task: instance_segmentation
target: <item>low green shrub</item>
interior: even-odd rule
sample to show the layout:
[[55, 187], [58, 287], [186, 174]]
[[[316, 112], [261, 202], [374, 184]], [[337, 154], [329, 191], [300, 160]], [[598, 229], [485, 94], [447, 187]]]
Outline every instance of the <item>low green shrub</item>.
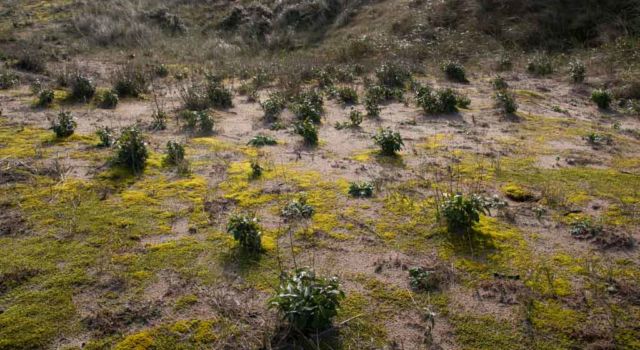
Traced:
[[291, 201], [282, 209], [281, 214], [283, 217], [289, 220], [304, 219], [308, 219], [312, 217], [315, 211], [315, 210], [311, 205], [307, 204], [306, 196], [302, 195], [297, 199]]
[[167, 153], [166, 151], [165, 163], [171, 165], [179, 165], [185, 161], [185, 150], [183, 145], [175, 141], [169, 140], [166, 145]]
[[74, 134], [77, 123], [71, 113], [63, 111], [58, 114], [57, 120], [53, 122], [52, 128], [57, 138], [65, 138], [70, 136]]
[[466, 72], [464, 66], [458, 62], [449, 60], [442, 63], [441, 68], [447, 78], [452, 81], [464, 83], [468, 82], [468, 79], [466, 77]]
[[358, 102], [358, 95], [355, 89], [348, 87], [341, 87], [336, 90], [336, 92], [338, 97], [341, 102], [345, 104], [357, 104]]
[[546, 55], [540, 54], [536, 54], [528, 60], [526, 68], [528, 73], [540, 76], [548, 75], [554, 72], [553, 68], [553, 64], [550, 58]]
[[113, 90], [119, 97], [131, 97], [136, 98], [149, 91], [150, 75], [145, 68], [139, 65], [129, 64], [118, 69], [114, 72], [111, 78], [113, 85]]
[[591, 99], [599, 108], [603, 109], [607, 109], [609, 108], [613, 98], [611, 93], [609, 90], [601, 89], [597, 89], [593, 91], [591, 95]]
[[344, 298], [344, 294], [336, 277], [328, 278], [317, 277], [314, 271], [308, 268], [301, 268], [283, 276], [280, 284], [274, 296], [269, 299], [269, 307], [278, 309], [289, 324], [297, 330], [305, 334], [321, 331], [330, 327], [333, 319], [337, 314], [340, 305], [340, 301]]
[[207, 95], [210, 107], [223, 109], [227, 108], [231, 108], [233, 105], [232, 99], [233, 97], [231, 90], [223, 85], [222, 82], [214, 80], [210, 80], [207, 89]]
[[592, 222], [592, 220], [585, 218], [586, 219], [579, 220], [571, 224], [570, 230], [570, 234], [574, 237], [582, 239], [588, 239], [597, 237], [601, 235], [605, 231], [602, 225]]
[[591, 145], [594, 146], [611, 145], [613, 140], [612, 140], [611, 136], [594, 132], [592, 132], [588, 134], [583, 138]]
[[114, 164], [122, 166], [136, 173], [142, 171], [145, 167], [148, 154], [146, 143], [142, 134], [137, 126], [129, 126], [131, 127], [124, 128], [115, 143], [115, 151]]
[[317, 145], [318, 141], [318, 131], [315, 125], [310, 121], [306, 120], [296, 122], [293, 126], [295, 133], [303, 137], [305, 144], [312, 146]]
[[418, 88], [416, 94], [416, 104], [423, 109], [426, 114], [445, 114], [457, 112], [458, 98], [455, 92], [451, 89], [447, 88], [440, 90], [433, 90], [428, 87], [424, 86]]
[[70, 96], [72, 100], [86, 102], [91, 100], [96, 93], [96, 89], [94, 84], [91, 79], [82, 75], [76, 74], [72, 79], [70, 83], [71, 91]]
[[411, 288], [415, 291], [430, 292], [437, 291], [440, 287], [443, 281], [442, 273], [434, 269], [427, 269], [423, 267], [414, 267], [409, 269], [409, 280]]
[[9, 89], [13, 87], [19, 83], [19, 77], [15, 74], [8, 70], [2, 69], [4, 70], [0, 70], [0, 89]]
[[451, 195], [445, 195], [440, 209], [440, 213], [446, 222], [449, 231], [455, 233], [466, 232], [470, 230], [475, 223], [479, 222], [481, 214], [485, 213], [486, 207], [482, 198], [476, 195], [465, 196], [461, 194]]
[[291, 105], [291, 109], [295, 115], [300, 120], [309, 120], [318, 125], [321, 121], [321, 116], [323, 112], [323, 99], [319, 92], [314, 90], [308, 90], [297, 95]]
[[510, 87], [509, 86], [507, 82], [502, 76], [496, 74], [495, 78], [492, 79], [491, 83], [494, 90], [499, 91], [506, 90]]
[[494, 96], [495, 103], [496, 107], [502, 110], [506, 114], [512, 114], [516, 112], [518, 108], [517, 103], [513, 94], [507, 91], [497, 91]]
[[277, 144], [277, 140], [270, 136], [262, 135], [255, 135], [248, 143], [248, 145], [255, 147], [269, 146]]
[[227, 224], [227, 232], [233, 236], [234, 240], [236, 240], [243, 251], [253, 253], [258, 253], [262, 251], [262, 230], [259, 224], [259, 220], [255, 215], [247, 214], [233, 214]]
[[376, 76], [380, 85], [389, 88], [396, 88], [403, 89], [405, 85], [411, 78], [411, 74], [410, 70], [403, 65], [391, 62], [387, 62], [382, 64], [376, 71]]
[[153, 112], [152, 117], [152, 121], [150, 127], [151, 130], [165, 130], [167, 126], [167, 122], [168, 116], [164, 111], [160, 110], [157, 110]]
[[347, 122], [338, 122], [335, 124], [335, 128], [339, 130], [347, 128], [355, 128], [359, 127], [363, 120], [363, 114], [359, 111], [353, 108], [352, 108], [349, 115], [349, 121]]
[[395, 155], [399, 151], [404, 147], [404, 144], [401, 136], [398, 132], [394, 131], [389, 128], [384, 129], [379, 129], [377, 133], [373, 137], [374, 143], [380, 147], [382, 155], [391, 156]]
[[203, 135], [208, 135], [212, 133], [215, 124], [214, 120], [207, 112], [203, 111], [198, 111], [197, 114], [198, 119], [199, 133]]
[[96, 130], [96, 135], [98, 136], [99, 140], [98, 147], [103, 148], [111, 147], [113, 143], [114, 137], [114, 130], [109, 127], [101, 127]]
[[119, 97], [117, 93], [112, 90], [105, 90], [97, 93], [97, 103], [98, 107], [105, 109], [115, 109], [119, 102]]
[[249, 177], [252, 179], [256, 179], [262, 176], [264, 168], [261, 166], [257, 160], [253, 160], [250, 165], [251, 169], [251, 173]]
[[46, 88], [40, 91], [38, 95], [38, 100], [37, 105], [41, 107], [48, 107], [54, 102], [55, 96], [54, 91], [50, 89]]
[[38, 74], [46, 72], [46, 59], [42, 54], [35, 52], [25, 50], [19, 54], [15, 63], [15, 67], [20, 70]]
[[170, 72], [169, 71], [168, 67], [164, 64], [159, 64], [154, 67], [154, 72], [157, 77], [163, 78], [168, 77]]
[[373, 183], [364, 181], [366, 182], [350, 182], [348, 193], [353, 197], [358, 198], [368, 198], [373, 196], [374, 188]]
[[272, 92], [269, 96], [265, 101], [261, 102], [261, 106], [264, 112], [264, 119], [269, 122], [273, 122], [277, 119], [286, 106], [286, 100], [282, 94], [278, 92]]
[[574, 83], [581, 83], [585, 80], [586, 74], [586, 68], [583, 62], [582, 62], [578, 60], [574, 60], [569, 63], [569, 73], [571, 78]]

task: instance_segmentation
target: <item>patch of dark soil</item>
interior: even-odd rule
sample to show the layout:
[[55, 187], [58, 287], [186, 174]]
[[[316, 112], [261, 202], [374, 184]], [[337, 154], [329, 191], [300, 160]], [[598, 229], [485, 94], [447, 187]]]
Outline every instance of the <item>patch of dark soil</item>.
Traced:
[[131, 302], [117, 309], [107, 307], [103, 307], [90, 316], [86, 317], [82, 320], [83, 325], [93, 332], [102, 335], [107, 335], [114, 334], [127, 329], [132, 325], [147, 325], [152, 320], [160, 316], [161, 310], [159, 302]]

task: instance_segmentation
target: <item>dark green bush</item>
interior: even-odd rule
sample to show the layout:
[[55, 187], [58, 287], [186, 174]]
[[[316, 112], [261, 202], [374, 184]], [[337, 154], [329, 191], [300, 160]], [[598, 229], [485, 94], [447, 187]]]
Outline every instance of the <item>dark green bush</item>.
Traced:
[[55, 95], [53, 90], [47, 88], [41, 90], [38, 95], [38, 103], [37, 101], [38, 106], [43, 107], [47, 107], [51, 105], [54, 101]]
[[264, 168], [261, 166], [257, 160], [253, 160], [250, 165], [251, 169], [250, 179], [256, 179], [262, 176]]
[[94, 84], [91, 79], [77, 73], [72, 79], [70, 83], [71, 91], [70, 97], [76, 101], [81, 101], [86, 102], [91, 100], [96, 93], [96, 89]]
[[453, 90], [448, 88], [435, 91], [428, 87], [424, 86], [417, 89], [416, 100], [417, 105], [423, 109], [428, 114], [445, 114], [457, 112], [458, 98]]
[[517, 103], [513, 94], [507, 91], [497, 91], [494, 96], [495, 102], [496, 107], [502, 110], [506, 114], [512, 114], [516, 112], [518, 108]]
[[149, 91], [150, 75], [145, 68], [138, 65], [129, 64], [131, 65], [124, 66], [115, 71], [111, 79], [113, 82], [113, 90], [121, 97], [132, 97], [136, 98]]
[[275, 93], [271, 93], [267, 99], [260, 104], [264, 112], [264, 116], [265, 120], [271, 122], [276, 120], [280, 114], [285, 108], [286, 104], [286, 100], [282, 94], [278, 92], [273, 92]]
[[210, 134], [213, 132], [213, 128], [215, 123], [213, 118], [207, 113], [204, 111], [199, 111], [201, 112], [197, 112], [198, 119], [199, 131], [201, 134], [206, 135]]
[[155, 66], [154, 71], [155, 75], [161, 78], [165, 78], [165, 77], [169, 76], [169, 70], [167, 66], [163, 64], [159, 64]]
[[309, 120], [298, 121], [298, 122], [294, 123], [294, 132], [299, 135], [303, 137], [305, 144], [312, 146], [317, 145], [318, 141], [318, 131], [315, 125]]
[[395, 155], [399, 151], [404, 147], [403, 141], [399, 133], [390, 129], [389, 127], [385, 129], [379, 129], [376, 135], [373, 136], [373, 139], [376, 145], [380, 147], [382, 155], [391, 156]]
[[257, 135], [252, 138], [248, 143], [248, 145], [256, 147], [260, 147], [269, 145], [276, 145], [277, 141], [272, 137], [264, 135]]
[[290, 201], [281, 211], [281, 215], [285, 218], [289, 220], [304, 219], [308, 219], [312, 217], [315, 211], [313, 207], [307, 203], [306, 197], [302, 194], [298, 199]]
[[207, 91], [207, 95], [210, 107], [223, 109], [227, 108], [231, 108], [233, 105], [232, 99], [233, 97], [231, 90], [224, 86], [220, 81], [210, 80], [208, 84]]
[[369, 182], [350, 182], [348, 193], [353, 197], [360, 198], [368, 198], [373, 196], [374, 188], [373, 184]]
[[185, 161], [185, 150], [183, 145], [175, 141], [169, 140], [166, 145], [167, 153], [165, 160], [166, 164], [173, 165], [179, 165]]
[[321, 116], [323, 112], [323, 99], [319, 92], [314, 90], [308, 90], [297, 95], [291, 105], [291, 108], [293, 112], [299, 120], [308, 120], [316, 124], [321, 123]]
[[493, 89], [498, 91], [505, 90], [509, 88], [509, 86], [507, 82], [502, 76], [498, 75], [492, 80], [491, 84], [492, 82]]
[[6, 70], [2, 69], [4, 70], [0, 70], [0, 89], [8, 89], [13, 87], [18, 84], [19, 80], [18, 76], [10, 71]]
[[168, 116], [165, 112], [160, 110], [157, 110], [153, 112], [152, 117], [152, 121], [150, 127], [151, 130], [165, 130], [167, 126], [167, 122]]
[[283, 276], [279, 287], [274, 296], [269, 299], [269, 306], [278, 309], [289, 324], [297, 330], [305, 334], [321, 331], [330, 327], [333, 319], [337, 314], [340, 302], [345, 297], [337, 278], [318, 278], [314, 271], [308, 268], [302, 268]]
[[117, 93], [111, 90], [105, 90], [97, 93], [97, 103], [98, 107], [105, 109], [115, 109], [119, 102], [119, 97]]
[[441, 68], [447, 78], [452, 81], [464, 83], [468, 81], [466, 77], [466, 72], [464, 66], [458, 62], [449, 60], [442, 63]]
[[114, 163], [124, 167], [136, 173], [143, 170], [145, 167], [148, 154], [144, 138], [137, 126], [131, 126], [122, 130], [121, 134], [115, 143], [115, 154]]
[[262, 251], [262, 244], [261, 239], [262, 233], [258, 218], [253, 215], [245, 214], [234, 214], [229, 220], [227, 226], [227, 232], [232, 235], [234, 239], [238, 242], [241, 249], [246, 252], [254, 253], [258, 253]]
[[188, 110], [199, 111], [205, 110], [209, 108], [229, 108], [233, 106], [232, 100], [233, 96], [231, 90], [224, 86], [221, 80], [213, 76], [208, 76], [204, 83], [191, 82], [179, 87], [179, 95], [183, 102], [184, 108]]
[[114, 130], [109, 127], [102, 127], [97, 129], [96, 134], [101, 142], [98, 143], [98, 147], [102, 148], [106, 148], [111, 146], [113, 144], [114, 134]]
[[46, 61], [44, 56], [40, 53], [27, 51], [22, 51], [16, 61], [15, 66], [17, 69], [29, 72], [36, 73], [44, 73], [46, 70]]
[[379, 84], [385, 87], [390, 88], [396, 88], [403, 89], [405, 85], [411, 78], [411, 72], [405, 66], [391, 62], [387, 62], [382, 64], [376, 71], [376, 75]]
[[591, 99], [599, 108], [603, 109], [607, 109], [609, 108], [613, 98], [611, 93], [609, 90], [601, 89], [597, 89], [593, 91], [591, 95]]
[[358, 95], [355, 89], [348, 87], [341, 87], [336, 90], [336, 92], [338, 97], [341, 102], [345, 104], [357, 104], [358, 102]]
[[52, 128], [57, 138], [65, 138], [73, 135], [77, 124], [71, 113], [63, 111], [58, 114], [57, 120], [53, 122]]
[[484, 201], [479, 196], [471, 195], [467, 197], [461, 194], [454, 195], [445, 195], [440, 210], [440, 214], [445, 220], [449, 231], [456, 233], [466, 232], [471, 229], [473, 225], [479, 221], [480, 215], [486, 211]]

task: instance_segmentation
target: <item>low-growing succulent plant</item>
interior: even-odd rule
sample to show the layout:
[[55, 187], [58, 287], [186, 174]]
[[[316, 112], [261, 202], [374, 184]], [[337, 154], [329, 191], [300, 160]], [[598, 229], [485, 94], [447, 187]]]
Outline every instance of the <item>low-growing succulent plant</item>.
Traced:
[[440, 210], [440, 214], [446, 222], [449, 232], [458, 233], [466, 232], [472, 228], [472, 226], [480, 220], [480, 214], [485, 213], [486, 207], [481, 197], [474, 195], [465, 196], [461, 194], [449, 195], [445, 193]]
[[252, 214], [233, 214], [227, 224], [227, 232], [232, 235], [235, 240], [236, 240], [243, 251], [253, 253], [258, 253], [262, 251], [262, 230], [259, 224], [258, 218]]
[[612, 101], [612, 95], [610, 91], [605, 89], [597, 89], [593, 91], [591, 95], [591, 99], [599, 108], [603, 109], [607, 109], [609, 108]]
[[391, 156], [395, 155], [399, 151], [404, 147], [404, 144], [401, 135], [396, 131], [391, 130], [389, 127], [385, 129], [379, 129], [376, 135], [373, 136], [373, 139], [376, 145], [380, 147], [382, 155]]
[[442, 63], [441, 68], [447, 78], [452, 81], [464, 83], [468, 82], [465, 69], [463, 65], [456, 61], [449, 60]]
[[269, 300], [269, 307], [278, 309], [286, 321], [297, 330], [305, 334], [322, 331], [330, 327], [333, 319], [337, 314], [340, 305], [340, 301], [344, 298], [344, 294], [336, 277], [326, 278], [317, 277], [314, 271], [308, 268], [301, 268], [283, 276], [276, 292]]
[[281, 214], [283, 217], [289, 220], [304, 219], [308, 219], [312, 217], [315, 211], [311, 205], [307, 204], [307, 200], [305, 194], [299, 196], [299, 198], [291, 201], [282, 209]]
[[74, 134], [77, 123], [74, 118], [70, 112], [63, 111], [58, 114], [57, 120], [53, 122], [52, 128], [57, 138], [65, 138], [70, 136]]
[[353, 197], [358, 198], [368, 198], [373, 196], [374, 188], [373, 183], [365, 181], [363, 182], [350, 182], [349, 189], [348, 193]]
[[126, 168], [136, 173], [142, 171], [145, 167], [148, 154], [145, 140], [141, 132], [137, 126], [131, 126], [123, 129], [115, 144], [115, 151], [114, 164], [116, 164]]
[[268, 146], [277, 144], [277, 140], [270, 136], [264, 135], [255, 135], [248, 143], [248, 145], [256, 147]]

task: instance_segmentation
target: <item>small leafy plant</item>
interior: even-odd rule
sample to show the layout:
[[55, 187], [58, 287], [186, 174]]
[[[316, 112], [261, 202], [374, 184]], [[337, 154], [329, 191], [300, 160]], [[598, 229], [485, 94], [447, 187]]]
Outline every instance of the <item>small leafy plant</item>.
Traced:
[[347, 122], [338, 122], [335, 124], [335, 128], [339, 130], [347, 128], [355, 128], [359, 127], [363, 120], [363, 114], [359, 111], [355, 109], [352, 108], [349, 115], [349, 121]]
[[315, 211], [315, 210], [311, 205], [307, 204], [306, 196], [302, 195], [297, 199], [291, 201], [282, 209], [281, 214], [283, 217], [289, 220], [304, 219], [308, 219], [312, 217]]
[[585, 218], [577, 221], [572, 224], [570, 230], [570, 234], [574, 237], [584, 239], [588, 239], [597, 237], [603, 233], [604, 229], [601, 225], [593, 223], [590, 219]]
[[97, 98], [97, 104], [100, 108], [107, 109], [115, 109], [119, 102], [119, 97], [117, 93], [112, 90], [105, 90], [98, 93]]
[[609, 145], [613, 142], [611, 136], [594, 132], [590, 132], [592, 133], [587, 134], [584, 138], [590, 145], [595, 146]]
[[97, 146], [101, 148], [104, 148], [111, 147], [113, 143], [114, 137], [114, 130], [109, 127], [101, 127], [96, 130], [96, 134], [100, 140]]
[[258, 253], [262, 251], [262, 240], [261, 242], [262, 233], [258, 218], [254, 215], [248, 214], [234, 214], [229, 220], [227, 226], [227, 232], [232, 235], [235, 240], [236, 240], [243, 251], [253, 253]]
[[423, 267], [414, 267], [409, 269], [409, 280], [411, 288], [416, 291], [424, 291], [429, 292], [438, 290], [440, 286], [442, 277], [438, 272], [438, 271], [427, 269]]
[[539, 76], [549, 75], [549, 74], [553, 73], [553, 64], [550, 58], [546, 55], [541, 54], [537, 54], [528, 60], [526, 70], [531, 74]]
[[199, 130], [200, 134], [204, 135], [208, 135], [212, 133], [213, 131], [214, 125], [215, 123], [213, 118], [205, 111], [198, 111], [197, 114]]
[[90, 101], [96, 93], [96, 89], [94, 84], [91, 79], [80, 74], [76, 74], [72, 79], [70, 83], [71, 88], [71, 92], [70, 96], [73, 100], [78, 101]]
[[366, 182], [350, 182], [349, 189], [348, 193], [353, 197], [358, 198], [368, 198], [373, 196], [374, 188], [373, 183], [364, 181]]
[[426, 86], [422, 86], [417, 89], [416, 96], [416, 104], [423, 109], [426, 114], [445, 114], [457, 112], [458, 98], [453, 90], [448, 88], [436, 91]]
[[581, 83], [585, 80], [586, 74], [586, 68], [583, 62], [582, 62], [578, 60], [575, 60], [569, 63], [569, 73], [571, 78], [574, 83]]
[[57, 120], [53, 122], [52, 128], [57, 138], [65, 138], [70, 136], [74, 134], [75, 128], [77, 127], [77, 123], [74, 118], [70, 112], [63, 111], [58, 114]]
[[269, 146], [277, 144], [277, 140], [270, 136], [264, 135], [257, 135], [252, 138], [248, 143], [248, 145], [255, 147]]
[[504, 91], [497, 91], [494, 96], [495, 104], [496, 108], [500, 109], [506, 114], [512, 114], [516, 112], [518, 108], [517, 101], [516, 103], [515, 97], [512, 93], [502, 90]]
[[280, 284], [274, 296], [269, 299], [269, 307], [278, 309], [289, 324], [297, 330], [305, 334], [321, 331], [330, 327], [333, 319], [337, 314], [340, 302], [345, 296], [336, 277], [326, 278], [317, 277], [314, 271], [308, 268], [301, 268], [283, 276]]
[[151, 130], [165, 130], [167, 126], [167, 121], [168, 117], [166, 113], [161, 110], [157, 110], [153, 112], [152, 117], [152, 121], [150, 127]]
[[593, 91], [591, 95], [591, 99], [599, 108], [603, 109], [607, 109], [609, 108], [613, 98], [611, 93], [609, 90], [601, 89], [597, 89]]
[[376, 135], [373, 136], [374, 143], [379, 146], [381, 150], [381, 154], [387, 156], [393, 156], [404, 147], [404, 144], [401, 136], [398, 132], [394, 131], [389, 128], [384, 129], [379, 129]]
[[390, 88], [404, 88], [406, 82], [408, 82], [411, 78], [411, 72], [405, 66], [391, 62], [387, 62], [382, 64], [376, 71], [376, 76], [380, 85]]
[[461, 194], [450, 195], [445, 194], [440, 212], [446, 222], [449, 232], [459, 233], [469, 231], [475, 223], [479, 222], [480, 214], [485, 213], [486, 207], [482, 198], [476, 195], [465, 196]]
[[256, 179], [262, 176], [263, 172], [263, 168], [258, 161], [259, 160], [252, 160], [250, 165], [251, 169], [251, 171], [250, 176], [249, 174], [250, 179]]
[[55, 95], [53, 90], [46, 88], [40, 91], [38, 95], [38, 103], [37, 101], [38, 106], [43, 107], [45, 108], [50, 106], [54, 101]]
[[275, 92], [270, 94], [268, 98], [265, 101], [261, 102], [261, 106], [264, 112], [264, 119], [269, 122], [275, 121], [279, 116], [284, 109], [286, 105], [286, 101], [283, 95], [279, 92]]
[[4, 70], [0, 70], [0, 89], [9, 89], [13, 87], [18, 84], [19, 80], [18, 76], [10, 71], [6, 70], [2, 69]]
[[341, 87], [336, 90], [337, 95], [339, 100], [343, 103], [348, 105], [349, 104], [357, 104], [358, 102], [358, 95], [355, 89], [354, 89], [350, 87]]
[[114, 163], [129, 169], [135, 173], [142, 171], [145, 167], [146, 160], [148, 156], [148, 152], [146, 147], [146, 143], [142, 134], [137, 126], [131, 126], [122, 130], [121, 134], [115, 142], [115, 154]]
[[464, 83], [468, 82], [466, 76], [466, 72], [464, 66], [458, 62], [449, 60], [442, 63], [441, 68], [447, 78], [452, 81]]
[[300, 121], [309, 120], [318, 125], [321, 121], [321, 116], [323, 112], [323, 99], [319, 92], [314, 90], [310, 90], [301, 93], [295, 97], [292, 103], [291, 108], [293, 112]]
[[113, 82], [113, 90], [119, 97], [131, 97], [136, 98], [149, 91], [149, 81], [150, 79], [149, 74], [145, 68], [135, 64], [131, 64], [120, 68], [115, 71], [111, 79]]
[[305, 144], [312, 146], [317, 145], [318, 141], [318, 131], [315, 125], [310, 121], [306, 120], [296, 122], [293, 126], [295, 133], [303, 137]]
[[209, 106], [216, 108], [231, 108], [233, 105], [232, 98], [232, 94], [231, 90], [224, 86], [221, 81], [209, 78], [210, 80], [207, 89], [207, 94], [209, 102]]
[[494, 90], [499, 91], [508, 90], [509, 86], [507, 82], [502, 76], [498, 75], [491, 81]]
[[185, 161], [185, 150], [183, 145], [175, 141], [169, 140], [166, 145], [167, 152], [165, 160], [166, 164], [173, 165], [179, 165]]

